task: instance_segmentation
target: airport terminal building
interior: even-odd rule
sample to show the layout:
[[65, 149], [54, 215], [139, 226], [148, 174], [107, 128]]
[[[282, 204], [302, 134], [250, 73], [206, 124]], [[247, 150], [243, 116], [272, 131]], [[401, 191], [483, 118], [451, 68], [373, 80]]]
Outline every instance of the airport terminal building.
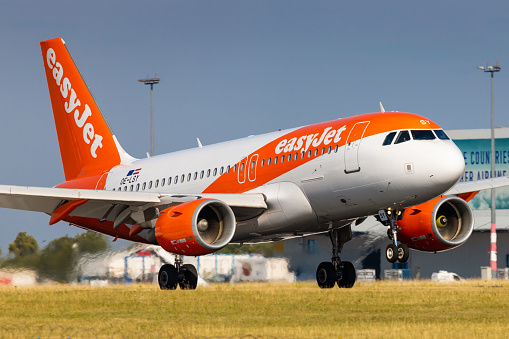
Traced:
[[[340, 256], [344, 260], [351, 261], [357, 270], [367, 268], [375, 269], [378, 277], [383, 277], [384, 270], [395, 268], [409, 269], [410, 277], [430, 278], [431, 274], [440, 270], [454, 272], [465, 278], [481, 277], [481, 267], [490, 266], [491, 193], [488, 189], [480, 193], [468, 203], [472, 207], [475, 219], [474, 232], [467, 242], [456, 248], [445, 252], [430, 253], [411, 250], [410, 258], [406, 264], [397, 263], [393, 264], [386, 262], [385, 249], [390, 242], [387, 236], [387, 229], [371, 216], [359, 225], [352, 226], [353, 239], [345, 244]], [[277, 255], [289, 258], [290, 270], [294, 271], [298, 280], [306, 280], [315, 279], [316, 267], [321, 261], [330, 261], [331, 253], [331, 244], [328, 233], [314, 236], [291, 239], [276, 245]], [[491, 131], [487, 129], [453, 130], [446, 132], [462, 151], [465, 161], [465, 173], [460, 181], [471, 181], [489, 178], [491, 169]], [[497, 265], [498, 269], [509, 267], [509, 187], [496, 189], [496, 200], [497, 254]], [[509, 176], [509, 126], [495, 129], [495, 176]]]

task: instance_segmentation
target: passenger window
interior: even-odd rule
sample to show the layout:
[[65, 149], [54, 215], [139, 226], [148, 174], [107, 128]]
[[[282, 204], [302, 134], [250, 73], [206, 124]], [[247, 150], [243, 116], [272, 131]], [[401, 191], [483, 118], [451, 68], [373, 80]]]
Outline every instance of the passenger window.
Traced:
[[315, 149], [314, 156], [316, 157], [318, 154], [318, 149]]
[[294, 160], [298, 160], [298, 152], [295, 152]]
[[276, 165], [278, 161], [278, 157], [277, 155], [274, 159], [274, 165]]
[[395, 142], [395, 144], [397, 144], [405, 142], [410, 140], [410, 135], [408, 131], [401, 131], [398, 136]]
[[292, 154], [288, 154], [287, 158], [287, 162], [290, 162], [292, 158]]
[[228, 165], [226, 171], [226, 173], [229, 173], [230, 171], [230, 165]]
[[236, 163], [233, 167], [233, 172], [235, 173], [237, 169], [237, 165]]
[[191, 173], [188, 173], [187, 181], [190, 181], [191, 179]]
[[136, 191], [139, 191], [140, 187], [140, 186], [139, 182], [136, 186]]
[[332, 150], [332, 148], [330, 145], [328, 148], [328, 154], [330, 154]]
[[269, 158], [267, 162], [267, 166], [270, 166], [271, 164], [271, 158]]
[[430, 130], [412, 130], [411, 132], [413, 140], [433, 140], [436, 138], [432, 131]]
[[262, 159], [261, 163], [261, 167], [264, 167], [265, 161], [265, 159]]
[[434, 130], [435, 133], [437, 137], [441, 140], [450, 140], [450, 139], [443, 130]]
[[281, 163], [284, 163], [285, 157], [285, 155], [282, 155], [281, 158]]
[[130, 185], [130, 191], [133, 191], [134, 188], [133, 185]]
[[161, 181], [161, 186], [162, 188], [165, 184], [165, 179], [164, 177]]
[[115, 191], [115, 188], [113, 188], [112, 191]]
[[175, 176], [174, 181], [175, 184], [179, 183], [178, 182], [178, 176]]
[[312, 152], [310, 149], [308, 152], [308, 156], [306, 157], [310, 158], [312, 153]]
[[305, 155], [305, 151], [302, 151], [301, 154], [301, 159], [304, 159]]
[[245, 163], [243, 163], [245, 162], [241, 163], [240, 169], [241, 173], [243, 171], [245, 166], [244, 167]]
[[146, 182], [144, 182], [142, 186], [142, 190], [145, 190], [146, 188]]
[[220, 171], [220, 175], [222, 175], [224, 172], [224, 167], [221, 167]]
[[203, 179], [204, 175], [204, 171], [202, 170], [200, 174], [200, 179]]
[[182, 173], [180, 182], [183, 183], [185, 179], [185, 175], [183, 174]]
[[217, 168], [214, 168], [213, 175], [215, 177], [217, 173]]
[[335, 151], [333, 152], [337, 153], [339, 148], [339, 145], [336, 145], [335, 147]]
[[155, 182], [155, 188], [157, 188], [159, 184], [159, 180], [158, 178]]
[[148, 189], [151, 189], [152, 187], [152, 181], [150, 181], [148, 187]]
[[196, 180], [198, 175], [197, 171], [196, 173], [195, 171], [193, 179]]
[[172, 181], [172, 177], [169, 177], [168, 180], [168, 186], [171, 185]]
[[254, 169], [255, 165], [255, 161], [253, 160], [251, 163], [251, 169]]
[[124, 186], [124, 191], [127, 191], [127, 186]]
[[207, 177], [210, 177], [211, 171], [209, 168], [207, 171]]
[[325, 147], [323, 147], [321, 153], [321, 155], [325, 154]]
[[396, 134], [396, 132], [392, 132], [388, 134], [385, 139], [383, 143], [383, 146], [386, 146], [391, 144]]

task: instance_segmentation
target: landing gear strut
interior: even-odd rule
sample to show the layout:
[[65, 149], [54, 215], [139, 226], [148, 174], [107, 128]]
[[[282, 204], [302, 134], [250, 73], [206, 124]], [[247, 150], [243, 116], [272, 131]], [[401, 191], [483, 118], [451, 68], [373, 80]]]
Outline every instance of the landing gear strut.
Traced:
[[378, 213], [378, 220], [383, 224], [388, 227], [387, 234], [389, 239], [393, 242], [386, 247], [386, 258], [388, 262], [393, 263], [397, 261], [404, 263], [408, 261], [409, 255], [409, 249], [407, 245], [397, 241], [397, 233], [400, 229], [398, 225], [397, 226], [397, 221], [403, 218], [404, 211], [388, 209], [386, 210], [380, 210]]
[[192, 290], [196, 289], [197, 285], [198, 275], [195, 266], [188, 264], [183, 264], [183, 260], [182, 255], [177, 255], [175, 258], [175, 265], [167, 264], [162, 266], [159, 272], [158, 279], [159, 285], [162, 290], [174, 290], [177, 288], [177, 284], [182, 290]]
[[319, 264], [316, 274], [317, 283], [320, 288], [333, 288], [337, 281], [338, 288], [352, 288], [356, 280], [356, 274], [354, 266], [351, 262], [341, 261], [339, 254], [344, 244], [352, 238], [350, 225], [342, 228], [329, 231], [329, 235], [332, 243], [333, 251], [332, 262], [323, 262]]

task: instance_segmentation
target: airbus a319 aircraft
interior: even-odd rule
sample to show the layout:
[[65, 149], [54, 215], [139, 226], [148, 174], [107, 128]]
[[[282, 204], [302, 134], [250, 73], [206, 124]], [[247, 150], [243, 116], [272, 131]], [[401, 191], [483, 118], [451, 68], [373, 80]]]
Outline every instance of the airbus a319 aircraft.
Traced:
[[508, 184], [506, 178], [458, 184], [464, 170], [464, 160], [461, 152], [437, 124], [421, 116], [409, 113], [381, 112], [334, 120], [137, 160], [128, 155], [111, 132], [61, 38], [40, 42], [66, 181], [52, 188], [0, 186], [0, 207], [43, 212], [50, 216], [50, 224], [64, 221], [79, 227], [136, 242], [159, 245], [167, 251], [177, 254], [174, 265], [166, 264], [160, 268], [158, 281], [161, 289], [196, 289], [198, 277], [196, 267], [182, 263], [182, 255], [197, 256], [212, 253], [231, 243], [267, 242], [328, 232], [332, 243], [332, 261], [318, 264], [316, 278], [320, 288], [352, 287], [356, 279], [355, 266], [339, 257], [343, 245], [352, 238], [351, 228], [373, 214], [387, 228], [390, 241], [386, 251], [387, 260], [405, 262], [409, 255], [409, 248], [433, 252], [451, 249], [464, 243], [472, 233], [474, 221], [472, 212], [467, 203], [479, 190]]

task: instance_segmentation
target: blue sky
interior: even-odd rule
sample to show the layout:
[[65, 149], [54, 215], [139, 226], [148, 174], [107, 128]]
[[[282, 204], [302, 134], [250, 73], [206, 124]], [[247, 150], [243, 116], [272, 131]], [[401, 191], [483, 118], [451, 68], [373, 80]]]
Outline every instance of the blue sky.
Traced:
[[[161, 80], [154, 92], [156, 154], [196, 147], [196, 137], [206, 144], [379, 110], [378, 102], [382, 101], [386, 109], [422, 114], [447, 129], [490, 128], [490, 76], [475, 68], [487, 61], [508, 65], [509, 47], [506, 36], [509, 31], [509, 4], [505, 1], [258, 1], [28, 1], [19, 0], [0, 3], [0, 70], [0, 113], [2, 117], [0, 184], [52, 186], [64, 180], [39, 43], [43, 40], [59, 37], [63, 38], [108, 122], [124, 148], [134, 157], [143, 157], [149, 149], [149, 89], [135, 80], [157, 73]], [[82, 231], [63, 223], [49, 227], [47, 215], [1, 209], [0, 214], [0, 247], [6, 255], [8, 245], [20, 230], [35, 236], [42, 247], [52, 239], [66, 234], [73, 235]], [[508, 103], [509, 71], [504, 68], [495, 77], [496, 126], [509, 126]]]

